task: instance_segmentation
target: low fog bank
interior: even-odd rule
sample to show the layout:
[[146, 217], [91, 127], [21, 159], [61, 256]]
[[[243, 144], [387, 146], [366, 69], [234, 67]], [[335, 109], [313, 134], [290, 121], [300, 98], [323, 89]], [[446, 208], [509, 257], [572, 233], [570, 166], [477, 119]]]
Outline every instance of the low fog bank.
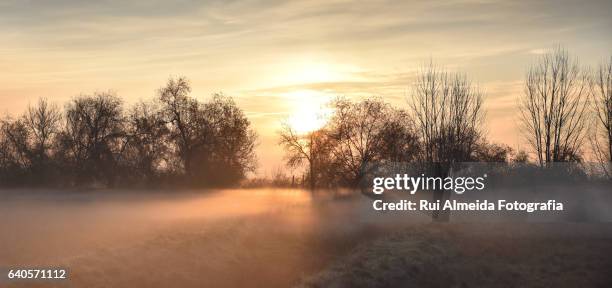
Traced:
[[[584, 243], [572, 256], [593, 255], [587, 247], [592, 244], [594, 249], [609, 249], [599, 244], [603, 240], [612, 243], [612, 230], [609, 223], [572, 223], [554, 218], [554, 223], [476, 223], [468, 225], [462, 222], [475, 222], [457, 214], [451, 216], [451, 224], [434, 224], [426, 213], [398, 211], [382, 213], [372, 210], [372, 199], [357, 192], [319, 191], [313, 192], [295, 189], [234, 189], [206, 191], [193, 190], [148, 192], [123, 190], [117, 191], [62, 191], [48, 190], [26, 191], [0, 191], [0, 248], [0, 267], [67, 267], [71, 281], [63, 284], [73, 287], [289, 287], [335, 265], [350, 265], [353, 256], [362, 263], [378, 263], [394, 253], [405, 259], [414, 259], [414, 249], [400, 249], [394, 245], [387, 246], [388, 237], [399, 237], [407, 245], [429, 238], [435, 247], [424, 246], [418, 257], [452, 257], [456, 260], [469, 259], [469, 247], [450, 246], [455, 235], [463, 243], [489, 243], [501, 251], [514, 248], [513, 239], [527, 246], [531, 243], [548, 243], [556, 250], [577, 238]], [[385, 249], [366, 253], [369, 258], [361, 258], [363, 247], [371, 247], [370, 243], [380, 243]], [[423, 272], [435, 265], [427, 260], [413, 268]], [[610, 207], [602, 191], [597, 190], [604, 198], [590, 200], [600, 202], [601, 207]], [[403, 268], [402, 259], [392, 273], [411, 271]], [[442, 231], [444, 236], [437, 240], [430, 231]], [[531, 217], [522, 217], [520, 222], [531, 222]], [[427, 197], [427, 193], [418, 193], [412, 196]], [[591, 265], [591, 258], [580, 263]]]
[[[0, 248], [0, 267], [68, 267], [72, 279], [70, 283], [78, 287], [199, 287], [203, 286], [234, 287], [257, 284], [268, 287], [286, 287], [292, 285], [303, 275], [314, 273], [336, 258], [347, 253], [358, 244], [381, 236], [408, 225], [390, 217], [382, 216], [374, 221], [360, 221], [358, 210], [369, 203], [364, 197], [344, 197], [337, 193], [315, 192], [293, 189], [236, 189], [230, 190], [143, 193], [139, 191], [89, 191], [85, 193], [47, 190], [29, 191], [2, 191], [0, 206]], [[237, 275], [249, 275], [246, 279]]]
[[10, 248], [0, 250], [1, 264], [42, 262], [51, 263], [59, 259], [85, 254], [96, 248], [121, 246], [144, 239], [180, 223], [187, 221], [201, 221], [205, 223], [253, 215], [305, 203], [309, 200], [302, 191], [275, 190], [262, 197], [262, 191], [225, 190], [207, 191], [188, 190], [170, 193], [161, 191], [144, 193], [140, 190], [98, 191], [17, 190], [2, 190], [0, 194], [0, 221], [4, 230], [11, 233], [0, 233], [0, 246]]

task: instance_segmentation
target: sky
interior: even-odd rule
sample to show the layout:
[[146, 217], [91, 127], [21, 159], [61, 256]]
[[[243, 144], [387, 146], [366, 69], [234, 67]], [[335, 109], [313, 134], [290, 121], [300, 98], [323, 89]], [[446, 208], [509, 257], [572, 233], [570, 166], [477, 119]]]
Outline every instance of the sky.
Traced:
[[525, 72], [539, 55], [559, 45], [565, 47], [586, 66], [594, 66], [612, 56], [612, 1], [507, 1], [485, 0], [423, 1], [221, 1], [171, 1], [149, 0], [127, 1], [37, 0], [0, 0], [0, 114], [16, 115], [42, 96], [60, 105], [80, 94], [112, 90], [129, 104], [154, 98], [156, 91], [172, 76], [184, 76], [191, 80], [193, 96], [204, 101], [218, 91], [233, 97], [249, 118], [259, 135], [258, 157], [262, 176], [282, 168], [283, 153], [277, 142], [280, 123], [287, 119], [298, 125], [315, 121], [305, 113], [324, 110], [325, 103], [337, 96], [358, 99], [369, 96], [379, 96], [399, 107], [406, 107], [416, 70], [430, 60], [450, 70], [463, 72], [485, 92], [487, 136], [493, 141], [505, 143], [516, 149], [527, 148], [518, 129], [517, 100], [521, 94]]

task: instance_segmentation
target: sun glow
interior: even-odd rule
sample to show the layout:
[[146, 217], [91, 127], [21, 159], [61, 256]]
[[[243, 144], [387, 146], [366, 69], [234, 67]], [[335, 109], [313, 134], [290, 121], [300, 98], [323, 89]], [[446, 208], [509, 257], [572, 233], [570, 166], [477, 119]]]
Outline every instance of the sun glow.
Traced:
[[305, 134], [323, 127], [329, 119], [332, 110], [328, 104], [335, 97], [334, 88], [334, 83], [354, 80], [353, 73], [360, 71], [354, 66], [339, 64], [324, 57], [315, 57], [303, 56], [296, 59], [289, 59], [277, 68], [279, 73], [275, 73], [272, 82], [288, 91], [281, 94], [287, 101], [291, 103], [288, 118], [286, 119], [289, 125], [299, 134]]
[[288, 123], [298, 134], [305, 134], [323, 127], [327, 122], [331, 114], [331, 110], [328, 106], [328, 104], [331, 99], [330, 95], [320, 92], [309, 90], [302, 90], [286, 94], [286, 96], [290, 101], [294, 102], [294, 107], [288, 119]]
[[289, 83], [309, 83], [324, 82], [335, 81], [341, 78], [341, 74], [335, 70], [333, 66], [326, 63], [322, 63], [312, 62], [313, 63], [301, 64], [296, 65], [301, 68], [286, 75], [284, 80]]
[[269, 74], [270, 76], [267, 82], [276, 86], [299, 85], [318, 83], [329, 83], [354, 80], [356, 73], [362, 71], [358, 67], [337, 62], [324, 56], [302, 55], [298, 57], [287, 58], [281, 61], [272, 67]]

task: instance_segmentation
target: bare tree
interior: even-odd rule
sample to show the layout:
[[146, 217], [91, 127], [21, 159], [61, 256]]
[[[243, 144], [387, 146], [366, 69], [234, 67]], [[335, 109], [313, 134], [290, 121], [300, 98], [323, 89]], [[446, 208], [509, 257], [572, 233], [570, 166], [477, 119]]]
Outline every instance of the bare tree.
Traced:
[[373, 97], [364, 99], [358, 102], [352, 102], [344, 98], [338, 98], [333, 104], [334, 112], [329, 122], [329, 129], [331, 137], [336, 143], [333, 148], [332, 152], [334, 159], [338, 166], [340, 174], [344, 179], [345, 184], [352, 186], [358, 185], [360, 180], [368, 173], [367, 169], [372, 167], [374, 163], [382, 160], [379, 151], [381, 139], [379, 137], [381, 132], [385, 127], [387, 118], [392, 109], [387, 103], [383, 102], [380, 98]]
[[105, 92], [78, 96], [66, 105], [63, 125], [61, 125], [62, 116], [56, 107], [41, 99], [37, 106], [30, 106], [24, 115], [15, 119], [8, 117], [0, 119], [0, 181], [5, 184], [29, 185], [44, 179], [47, 171], [53, 171], [56, 182], [71, 185], [103, 184], [111, 187], [123, 179], [122, 184], [162, 183], [161, 178], [172, 181], [188, 179], [194, 185], [233, 185], [244, 179], [248, 173], [255, 171], [257, 164], [255, 151], [257, 136], [245, 114], [236, 104], [232, 98], [221, 94], [215, 94], [208, 102], [200, 102], [189, 96], [191, 90], [186, 78], [169, 79], [167, 86], [160, 88], [158, 102], [138, 103], [128, 114], [124, 114], [122, 100], [113, 93]]
[[383, 125], [381, 129], [377, 134], [377, 140], [375, 143], [375, 150], [379, 155], [380, 160], [398, 163], [405, 162], [411, 162], [417, 160], [421, 150], [420, 140], [414, 122], [406, 111], [392, 108], [390, 108], [385, 117]]
[[198, 142], [204, 144], [197, 149], [195, 157], [198, 161], [198, 177], [205, 180], [209, 185], [222, 186], [234, 184], [246, 177], [247, 173], [254, 172], [257, 166], [257, 161], [255, 151], [257, 136], [251, 126], [250, 122], [231, 97], [219, 93], [213, 95], [212, 99], [202, 104], [199, 113], [198, 127], [208, 127], [198, 132]]
[[2, 131], [5, 149], [2, 157], [11, 164], [12, 169], [22, 170], [23, 176], [18, 179], [13, 179], [17, 182], [22, 181], [32, 185], [47, 183], [50, 178], [49, 175], [53, 170], [51, 166], [52, 148], [56, 136], [59, 131], [59, 123], [61, 119], [61, 115], [57, 107], [49, 104], [46, 100], [41, 98], [36, 106], [29, 106], [25, 114], [14, 120], [7, 119], [2, 122]]
[[50, 151], [52, 147], [54, 139], [60, 131], [60, 127], [59, 125], [62, 118], [59, 110], [56, 105], [49, 104], [47, 100], [41, 97], [37, 105], [28, 107], [27, 112], [24, 116], [23, 120], [26, 126], [30, 131], [32, 148], [37, 166], [44, 166], [47, 160], [50, 156]]
[[521, 99], [520, 108], [524, 132], [529, 143], [536, 154], [538, 162], [542, 167], [554, 162], [581, 161], [581, 150], [585, 137], [587, 119], [588, 75], [579, 66], [578, 62], [569, 55], [567, 51], [561, 48], [557, 48], [552, 51], [541, 56], [536, 63], [529, 69], [525, 83], [524, 93]]
[[[421, 137], [423, 150], [422, 161], [433, 176], [444, 177], [448, 175], [451, 166], [458, 162], [470, 161], [482, 133], [481, 126], [484, 117], [482, 109], [483, 95], [464, 75], [446, 72], [431, 63], [421, 70], [413, 86], [412, 98], [410, 104], [411, 110]], [[433, 216], [434, 220], [443, 221], [448, 221], [450, 215], [448, 211], [434, 211]], [[439, 190], [434, 192], [433, 199], [442, 201], [450, 197], [450, 191]]]
[[4, 144], [3, 154], [6, 162], [12, 169], [19, 170], [23, 173], [31, 167], [34, 156], [34, 152], [30, 144], [30, 132], [22, 119], [12, 120], [14, 119], [7, 118], [2, 121], [1, 131]]
[[125, 121], [123, 116], [121, 99], [112, 93], [108, 92], [103, 92], [90, 95], [83, 95], [76, 98], [66, 106], [66, 125], [60, 136], [60, 142], [65, 160], [74, 172], [76, 177], [76, 181], [80, 183], [89, 182], [97, 180], [104, 180], [110, 185], [114, 185], [118, 158], [123, 149], [126, 140], [124, 127]]
[[305, 134], [299, 134], [287, 123], [283, 123], [282, 128], [279, 132], [280, 139], [278, 143], [284, 147], [286, 160], [288, 166], [294, 168], [302, 165], [306, 162], [310, 189], [315, 189], [318, 176], [321, 172], [323, 162], [329, 161], [329, 153], [330, 145], [326, 138], [327, 136], [325, 130], [318, 130], [309, 132]]
[[141, 102], [134, 106], [128, 116], [128, 125], [126, 134], [128, 138], [127, 148], [124, 154], [128, 165], [135, 169], [135, 172], [140, 174], [141, 178], [148, 183], [155, 181], [158, 173], [162, 168], [171, 169], [168, 166], [170, 147], [168, 143], [168, 135], [169, 131], [159, 109], [153, 103]]
[[15, 162], [15, 152], [11, 143], [6, 133], [7, 125], [12, 122], [10, 118], [4, 116], [0, 121], [0, 184], [4, 186], [8, 184], [12, 184], [11, 182], [15, 180], [16, 177], [13, 175], [16, 171], [21, 170], [17, 166]]
[[593, 102], [592, 102], [596, 117], [595, 118], [598, 127], [594, 130], [593, 149], [596, 157], [599, 162], [612, 162], [612, 56], [607, 63], [600, 65], [593, 78], [592, 87]]
[[254, 171], [256, 165], [255, 152], [256, 136], [242, 110], [235, 103], [232, 98], [216, 93], [209, 102], [201, 103], [189, 96], [191, 89], [186, 78], [181, 77], [176, 79], [169, 79], [167, 85], [159, 90], [159, 99], [162, 105], [161, 111], [169, 128], [169, 135], [180, 158], [187, 178], [195, 184], [200, 185], [221, 185], [232, 184], [245, 177], [247, 172]]
[[423, 160], [428, 163], [447, 163], [468, 161], [481, 135], [481, 126], [483, 118], [482, 103], [482, 93], [463, 75], [446, 72], [431, 64], [421, 71], [414, 85], [411, 106], [414, 117], [421, 134], [424, 148]]
[[199, 105], [197, 101], [189, 96], [191, 89], [190, 85], [187, 79], [182, 76], [176, 79], [170, 78], [166, 85], [158, 90], [159, 98], [163, 106], [162, 111], [166, 122], [170, 124], [170, 138], [174, 141], [179, 156], [182, 161], [183, 168], [188, 177], [191, 177], [193, 173], [192, 160], [194, 151], [196, 147], [204, 144], [196, 142], [203, 137], [196, 137], [197, 131], [207, 127], [197, 127]]
[[324, 128], [302, 135], [297, 134], [289, 125], [285, 124], [280, 132], [280, 142], [285, 148], [288, 166], [293, 167], [307, 163], [311, 189], [316, 185], [337, 186], [356, 186], [380, 165], [391, 162], [403, 162], [415, 160], [419, 151], [418, 135], [415, 134], [413, 123], [406, 112], [392, 107], [380, 98], [374, 97], [367, 98], [360, 101], [352, 101], [341, 97], [330, 103], [334, 111]]

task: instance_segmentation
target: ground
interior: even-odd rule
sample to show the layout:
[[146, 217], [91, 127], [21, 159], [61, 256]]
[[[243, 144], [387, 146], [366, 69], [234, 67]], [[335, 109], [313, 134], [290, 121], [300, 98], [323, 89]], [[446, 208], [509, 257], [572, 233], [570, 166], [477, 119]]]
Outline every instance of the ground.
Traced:
[[612, 287], [612, 232], [612, 224], [551, 223], [534, 223], [456, 224], [450, 223], [421, 225], [360, 246], [345, 257], [323, 271], [304, 280], [298, 287]]
[[371, 201], [364, 197], [314, 197], [308, 191], [249, 189], [227, 191], [166, 193], [97, 191], [90, 193], [77, 192], [20, 191], [0, 194], [0, 268], [61, 267], [68, 269], [70, 281], [44, 282], [0, 282], [0, 287], [300, 287], [611, 287], [612, 223], [551, 223], [506, 222], [484, 223], [433, 223], [425, 214], [375, 213], [371, 208]]

